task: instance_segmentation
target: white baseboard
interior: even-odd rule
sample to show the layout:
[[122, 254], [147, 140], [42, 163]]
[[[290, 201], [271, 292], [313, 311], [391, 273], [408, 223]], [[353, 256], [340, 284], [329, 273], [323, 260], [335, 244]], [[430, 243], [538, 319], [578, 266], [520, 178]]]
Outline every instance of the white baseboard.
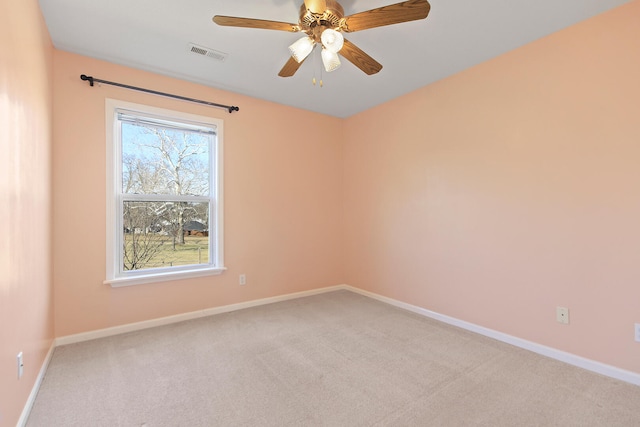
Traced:
[[55, 338], [55, 346], [59, 346], [112, 336], [145, 329], [209, 316], [283, 301], [334, 291], [348, 288], [344, 285], [333, 286], [271, 297], [196, 311], [165, 317], [107, 328]]
[[17, 423], [17, 427], [23, 427], [25, 426], [41, 385], [45, 375], [47, 369], [53, 354], [56, 344], [54, 339], [46, 355], [35, 382], [29, 395], [20, 417]]
[[344, 284], [342, 288], [389, 304], [448, 324], [516, 346], [559, 361], [632, 384], [640, 386], [640, 374], [622, 369], [546, 346], [490, 329], [416, 306]]
[[[58, 346], [111, 336], [213, 315], [319, 294], [339, 290], [348, 290], [433, 319], [534, 352], [584, 369], [640, 386], [640, 374], [615, 367], [510, 335], [403, 302], [347, 285], [334, 286], [299, 292], [223, 306], [129, 324], [72, 335], [60, 337], [55, 340], [54, 346]], [[45, 369], [43, 366], [42, 375]]]

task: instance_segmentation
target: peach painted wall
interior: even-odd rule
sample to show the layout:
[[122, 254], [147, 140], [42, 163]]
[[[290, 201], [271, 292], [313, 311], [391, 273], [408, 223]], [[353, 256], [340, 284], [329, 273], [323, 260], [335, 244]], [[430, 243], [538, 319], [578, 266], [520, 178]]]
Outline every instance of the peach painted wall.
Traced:
[[[54, 228], [53, 249], [56, 337], [251, 300], [335, 285], [343, 283], [342, 222], [342, 141], [326, 135], [342, 135], [342, 120], [279, 105], [56, 50], [54, 54], [54, 85], [53, 220]], [[105, 101], [107, 97], [224, 119], [225, 263], [229, 270], [218, 276], [120, 288], [104, 285], [105, 273]], [[231, 115], [223, 110], [104, 85], [91, 88], [79, 78], [82, 73], [98, 78], [241, 107]], [[247, 286], [238, 286], [238, 275], [247, 274]]]
[[[0, 246], [0, 426], [15, 426], [18, 420], [53, 340], [53, 320], [50, 257], [51, 228], [50, 211], [51, 198], [50, 181], [52, 45], [36, 0], [0, 2], [0, 222], [2, 229]], [[23, 351], [24, 373], [21, 379], [17, 378], [17, 353]]]
[[[635, 1], [349, 119], [345, 122], [345, 252], [348, 284], [541, 344], [640, 373], [640, 344], [633, 341], [633, 325], [640, 320], [640, 1]], [[555, 321], [556, 305], [570, 308], [570, 326]]]

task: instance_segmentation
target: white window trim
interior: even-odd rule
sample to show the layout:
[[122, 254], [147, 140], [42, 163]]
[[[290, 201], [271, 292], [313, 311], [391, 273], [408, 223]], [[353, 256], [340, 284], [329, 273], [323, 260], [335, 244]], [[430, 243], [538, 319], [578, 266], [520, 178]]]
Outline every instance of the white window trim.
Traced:
[[[117, 287], [135, 285], [221, 274], [225, 269], [224, 265], [223, 188], [223, 120], [204, 116], [169, 110], [107, 98], [105, 102], [106, 144], [106, 173], [107, 177], [106, 200], [106, 280], [102, 283]], [[121, 167], [116, 168], [116, 160], [121, 158], [120, 147], [115, 142], [116, 123], [116, 109], [124, 109], [145, 114], [207, 124], [216, 127], [217, 139], [215, 146], [214, 161], [211, 168], [214, 173], [214, 186], [211, 190], [214, 195], [214, 202], [210, 214], [210, 229], [215, 230], [215, 235], [212, 239], [212, 247], [210, 251], [213, 255], [213, 266], [193, 265], [163, 269], [143, 270], [129, 272], [125, 275], [120, 273], [120, 253], [118, 246], [121, 241], [117, 234], [121, 228], [117, 225], [122, 222], [117, 216], [118, 210], [118, 185], [119, 181], [117, 172]]]

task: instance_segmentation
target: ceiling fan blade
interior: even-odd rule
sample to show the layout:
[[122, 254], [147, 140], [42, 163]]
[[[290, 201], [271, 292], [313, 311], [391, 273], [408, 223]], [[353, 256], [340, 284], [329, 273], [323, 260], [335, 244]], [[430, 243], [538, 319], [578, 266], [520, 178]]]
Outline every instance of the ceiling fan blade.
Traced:
[[228, 26], [249, 28], [266, 29], [293, 32], [298, 32], [300, 29], [298, 25], [284, 22], [247, 18], [246, 18], [217, 15], [213, 17], [213, 21], [217, 24], [223, 26]]
[[322, 14], [327, 8], [326, 1], [324, 0], [304, 0], [304, 2], [306, 9], [314, 13]]
[[357, 67], [367, 74], [370, 75], [377, 73], [382, 69], [382, 65], [375, 60], [359, 48], [354, 44], [345, 39], [342, 49], [338, 53], [351, 62]]
[[345, 17], [346, 23], [344, 30], [346, 32], [353, 32], [383, 26], [427, 18], [430, 10], [430, 4], [425, 0], [410, 0], [399, 3], [386, 6], [355, 14]]
[[293, 76], [305, 60], [299, 63], [292, 57], [290, 57], [286, 64], [284, 66], [280, 71], [278, 74], [281, 77], [289, 77]]

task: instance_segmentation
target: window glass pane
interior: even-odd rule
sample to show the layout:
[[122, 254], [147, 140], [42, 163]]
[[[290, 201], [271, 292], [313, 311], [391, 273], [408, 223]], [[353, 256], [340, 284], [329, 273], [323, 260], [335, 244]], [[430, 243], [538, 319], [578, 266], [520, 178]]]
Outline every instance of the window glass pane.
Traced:
[[164, 125], [155, 126], [147, 122], [129, 122], [125, 121], [121, 123], [122, 159], [122, 192], [132, 194], [157, 194], [209, 196], [209, 183], [210, 152], [215, 134], [186, 129], [173, 129]]
[[134, 270], [203, 264], [209, 264], [209, 202], [195, 203], [167, 201], [139, 202], [124, 201], [123, 206], [123, 250], [122, 254], [123, 270]]

